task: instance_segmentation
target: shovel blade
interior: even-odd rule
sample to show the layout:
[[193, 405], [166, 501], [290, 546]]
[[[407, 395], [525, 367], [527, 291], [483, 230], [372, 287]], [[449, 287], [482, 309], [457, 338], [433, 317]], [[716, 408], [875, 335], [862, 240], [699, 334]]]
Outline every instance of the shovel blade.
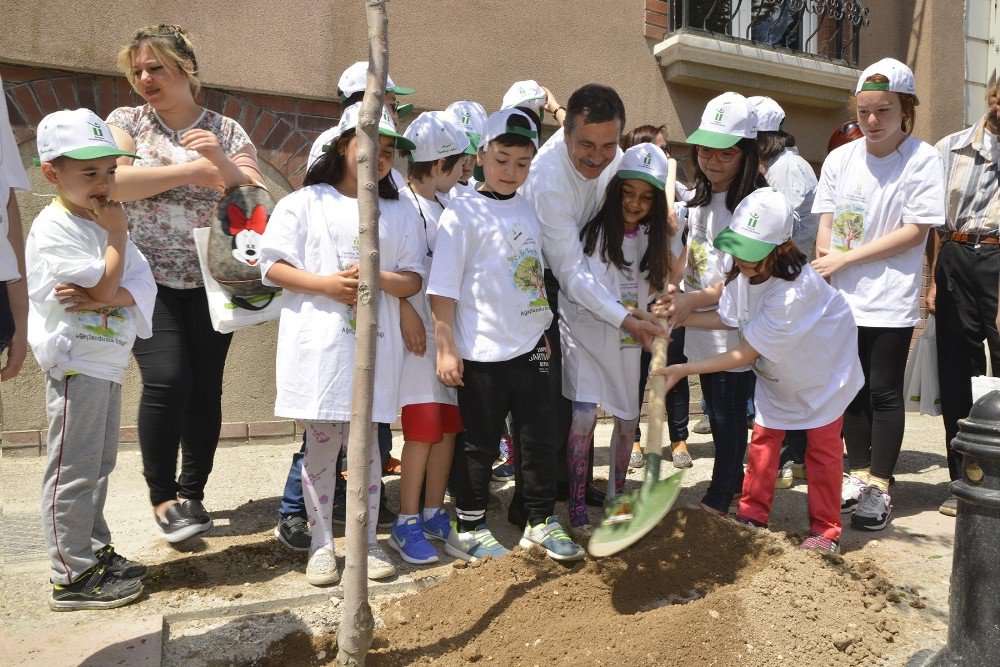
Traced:
[[601, 557], [612, 555], [621, 551], [639, 540], [653, 529], [670, 510], [677, 498], [681, 488], [685, 470], [680, 470], [664, 480], [647, 481], [638, 489], [618, 496], [611, 500], [606, 510], [605, 518], [595, 530], [588, 545], [588, 551], [592, 556]]

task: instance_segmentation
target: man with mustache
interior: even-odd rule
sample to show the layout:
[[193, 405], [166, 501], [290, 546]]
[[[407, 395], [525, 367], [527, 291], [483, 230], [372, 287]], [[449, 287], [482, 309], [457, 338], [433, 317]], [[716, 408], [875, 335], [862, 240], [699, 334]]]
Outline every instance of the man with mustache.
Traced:
[[[557, 304], [560, 290], [601, 319], [628, 332], [647, 349], [659, 327], [630, 314], [612, 293], [592, 276], [585, 263], [579, 231], [600, 209], [609, 180], [615, 175], [622, 153], [619, 144], [625, 118], [624, 104], [614, 88], [590, 83], [573, 92], [564, 108], [549, 94], [544, 107], [563, 126], [542, 147], [534, 159], [526, 182], [520, 191], [534, 206], [542, 231], [542, 248], [546, 266], [545, 281], [550, 306], [556, 315], [546, 334], [551, 350], [549, 369], [554, 409], [552, 437], [557, 447], [557, 500], [569, 497], [565, 456], [571, 413], [570, 402], [562, 396], [561, 357]], [[508, 516], [515, 525], [523, 523], [516, 494]], [[588, 503], [600, 505], [600, 496], [588, 488]]]
[[[933, 280], [927, 298], [929, 312], [936, 313], [939, 384], [946, 439], [946, 448], [951, 479], [956, 480], [962, 476], [961, 456], [953, 450], [951, 442], [958, 432], [958, 420], [967, 417], [972, 405], [971, 378], [987, 373], [982, 340], [988, 341], [994, 375], [1000, 372], [1000, 336], [998, 332], [998, 279], [1000, 275], [1000, 124], [1000, 86], [995, 70], [988, 84], [986, 115], [969, 129], [943, 137], [936, 146], [944, 157], [947, 192], [947, 221], [942, 233], [933, 239], [931, 254]], [[957, 515], [957, 499], [952, 496], [940, 506], [941, 513], [951, 516]]]

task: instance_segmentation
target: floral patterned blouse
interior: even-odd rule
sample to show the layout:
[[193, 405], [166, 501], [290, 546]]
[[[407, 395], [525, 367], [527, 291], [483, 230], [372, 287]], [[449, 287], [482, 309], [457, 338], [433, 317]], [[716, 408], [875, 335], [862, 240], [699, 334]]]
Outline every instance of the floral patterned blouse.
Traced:
[[[140, 201], [127, 202], [125, 206], [130, 228], [130, 238], [146, 257], [152, 270], [156, 283], [178, 289], [195, 288], [203, 286], [192, 230], [210, 225], [221, 193], [192, 185], [185, 185]], [[139, 158], [134, 161], [135, 166], [152, 167], [186, 163], [201, 158], [200, 153], [184, 149], [180, 142], [181, 135], [189, 129], [205, 129], [216, 135], [226, 155], [231, 157], [252, 143], [247, 133], [236, 121], [206, 109], [191, 127], [176, 131], [169, 129], [149, 105], [137, 107], [119, 107], [107, 117], [107, 123], [121, 128], [134, 139]]]

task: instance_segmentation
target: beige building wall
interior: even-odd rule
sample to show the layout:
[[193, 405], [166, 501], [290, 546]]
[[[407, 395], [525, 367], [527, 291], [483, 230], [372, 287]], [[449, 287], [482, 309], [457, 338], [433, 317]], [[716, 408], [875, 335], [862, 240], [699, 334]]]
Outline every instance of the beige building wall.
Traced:
[[[412, 100], [418, 108], [441, 108], [458, 99], [475, 99], [494, 111], [512, 81], [534, 78], [551, 87], [563, 103], [573, 90], [588, 81], [612, 84], [625, 99], [629, 127], [645, 123], [667, 125], [671, 141], [681, 141], [696, 128], [703, 107], [718, 91], [686, 85], [668, 85], [652, 50], [656, 43], [643, 37], [643, 3], [638, 0], [602, 2], [510, 0], [502, 3], [449, 0], [400, 0], [390, 3], [390, 70], [396, 82], [418, 89]], [[156, 22], [184, 24], [192, 33], [204, 82], [209, 87], [331, 100], [341, 70], [367, 53], [362, 2], [355, 0], [336, 3], [290, 2], [195, 3], [174, 1], [51, 0], [34, 4], [0, 0], [0, 61], [100, 73], [114, 73], [114, 54], [139, 25]], [[915, 135], [931, 142], [963, 126], [963, 3], [958, 0], [866, 0], [871, 24], [861, 34], [861, 67], [885, 56], [897, 57], [914, 67], [920, 101]], [[236, 334], [227, 367], [223, 414], [226, 423], [272, 420], [276, 326], [272, 323]], [[5, 431], [45, 428], [43, 388], [38, 368], [31, 359], [20, 377], [0, 388], [6, 412]], [[802, 155], [820, 165], [831, 130], [848, 116], [844, 108], [820, 108], [785, 102], [787, 130], [797, 137]], [[123, 425], [133, 425], [141, 385], [133, 366], [123, 391]], [[32, 195], [20, 197], [26, 226], [45, 201]], [[755, 70], [746, 71], [740, 92], [754, 95]], [[37, 192], [48, 192], [36, 168], [30, 173]], [[20, 147], [28, 165], [35, 149], [30, 141]]]

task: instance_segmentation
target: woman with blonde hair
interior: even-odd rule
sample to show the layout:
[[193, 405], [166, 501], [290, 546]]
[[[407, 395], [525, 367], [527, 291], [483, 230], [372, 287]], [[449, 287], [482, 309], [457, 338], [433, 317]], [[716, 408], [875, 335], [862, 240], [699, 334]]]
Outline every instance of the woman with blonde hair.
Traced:
[[[211, 324], [192, 229], [208, 226], [225, 189], [253, 181], [262, 181], [254, 148], [247, 133], [236, 121], [202, 107], [198, 102], [200, 90], [197, 60], [187, 30], [171, 24], [141, 27], [119, 53], [117, 64], [146, 104], [115, 109], [106, 119], [118, 147], [141, 157], [120, 159], [112, 198], [126, 203], [132, 239], [149, 261], [158, 289], [153, 319], [153, 336], [136, 344], [133, 350], [144, 382], [137, 420], [143, 467], [158, 528], [169, 542], [178, 542], [210, 529], [213, 523], [202, 503], [221, 428], [222, 378], [231, 335], [216, 333]], [[178, 448], [181, 453], [181, 470], [177, 475]]]

